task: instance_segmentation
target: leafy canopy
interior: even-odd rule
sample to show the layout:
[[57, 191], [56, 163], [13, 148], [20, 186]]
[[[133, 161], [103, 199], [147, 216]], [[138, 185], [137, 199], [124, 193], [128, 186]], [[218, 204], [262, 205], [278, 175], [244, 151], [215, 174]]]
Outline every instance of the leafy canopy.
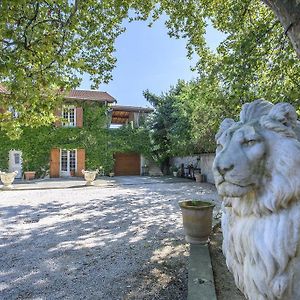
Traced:
[[[12, 130], [16, 136], [22, 126], [39, 126], [53, 121], [54, 117], [53, 112], [62, 91], [77, 86], [80, 81], [81, 73], [89, 73], [95, 89], [101, 83], [111, 79], [111, 71], [116, 63], [113, 53], [115, 40], [125, 29], [122, 25], [123, 19], [138, 20], [147, 20], [151, 24], [163, 13], [168, 16], [166, 23], [170, 37], [187, 37], [187, 55], [192, 56], [195, 52], [199, 58], [197, 67], [200, 77], [206, 80], [218, 80], [227, 94], [227, 101], [233, 101], [238, 105], [250, 98], [263, 96], [269, 99], [295, 101], [299, 95], [298, 75], [300, 70], [298, 60], [280, 24], [274, 16], [273, 12], [260, 1], [208, 0], [171, 1], [167, 0], [138, 1], [134, 0], [51, 0], [43, 1], [21, 0], [1, 0], [0, 5], [0, 82], [4, 82], [10, 92], [9, 96], [1, 95], [0, 106], [6, 108], [13, 106], [19, 113], [19, 117], [15, 119], [8, 113], [0, 114], [0, 128], [8, 132]], [[208, 19], [215, 28], [227, 34], [227, 38], [221, 44], [215, 53], [208, 48], [204, 37]]]

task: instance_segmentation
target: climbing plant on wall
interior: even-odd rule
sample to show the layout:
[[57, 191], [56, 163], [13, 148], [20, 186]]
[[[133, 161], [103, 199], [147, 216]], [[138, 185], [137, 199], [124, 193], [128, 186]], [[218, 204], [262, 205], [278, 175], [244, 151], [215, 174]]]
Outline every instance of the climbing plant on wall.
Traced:
[[86, 169], [95, 169], [102, 166], [107, 174], [113, 169], [114, 160], [112, 155], [117, 152], [137, 152], [147, 156], [149, 155], [149, 141], [147, 129], [143, 127], [137, 128], [130, 126], [125, 126], [118, 129], [107, 129], [107, 107], [97, 103], [79, 103], [82, 105], [84, 112], [83, 128], [69, 127], [44, 126], [37, 128], [24, 128], [21, 137], [16, 140], [10, 140], [5, 133], [0, 131], [0, 138], [3, 142], [0, 145], [0, 170], [4, 170], [8, 169], [8, 154], [11, 149], [21, 150], [23, 157], [23, 171], [32, 170], [36, 171], [38, 176], [42, 176], [46, 175], [49, 169], [50, 152], [51, 148], [75, 149], [80, 148], [86, 149]]

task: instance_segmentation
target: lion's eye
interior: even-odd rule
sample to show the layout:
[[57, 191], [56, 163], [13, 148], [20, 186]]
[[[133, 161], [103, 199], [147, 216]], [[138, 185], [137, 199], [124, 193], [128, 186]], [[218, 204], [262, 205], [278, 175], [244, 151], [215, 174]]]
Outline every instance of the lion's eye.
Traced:
[[221, 151], [223, 149], [223, 145], [218, 143], [217, 146], [217, 151]]
[[258, 142], [255, 140], [245, 140], [243, 143], [244, 146], [252, 146]]

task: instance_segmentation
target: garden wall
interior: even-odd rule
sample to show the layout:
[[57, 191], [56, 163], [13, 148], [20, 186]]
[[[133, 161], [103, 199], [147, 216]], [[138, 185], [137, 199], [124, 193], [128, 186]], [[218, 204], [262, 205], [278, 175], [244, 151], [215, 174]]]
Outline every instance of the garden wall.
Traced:
[[179, 167], [183, 164], [186, 166], [193, 164], [194, 167], [200, 167], [201, 169], [201, 173], [205, 175], [206, 175], [207, 182], [215, 184], [214, 183], [214, 179], [212, 171], [212, 166], [215, 155], [214, 153], [208, 153], [206, 154], [200, 154], [191, 156], [179, 157], [173, 157], [171, 160], [171, 165]]

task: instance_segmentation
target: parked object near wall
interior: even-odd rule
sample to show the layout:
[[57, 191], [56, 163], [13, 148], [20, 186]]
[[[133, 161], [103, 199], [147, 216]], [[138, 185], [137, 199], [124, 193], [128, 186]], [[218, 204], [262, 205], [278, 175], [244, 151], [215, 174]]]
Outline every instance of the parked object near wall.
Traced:
[[205, 182], [205, 175], [204, 175], [200, 173], [195, 173], [194, 175], [196, 182], [201, 183], [201, 182]]
[[171, 165], [170, 170], [174, 177], [177, 177], [178, 175], [178, 167], [174, 166], [172, 166]]
[[24, 174], [25, 180], [33, 180], [35, 178], [36, 172], [34, 171], [25, 171]]
[[209, 242], [209, 237], [211, 233], [212, 227], [212, 217], [213, 209], [215, 205], [209, 202], [194, 200], [192, 201], [183, 201], [179, 203], [182, 213], [183, 223], [185, 234], [185, 238], [188, 243], [197, 244], [201, 244]]
[[183, 169], [179, 170], [181, 174], [178, 176], [185, 176], [187, 171], [187, 167], [193, 165], [195, 173], [195, 175], [198, 171], [198, 169], [201, 169], [201, 174], [203, 175], [202, 180], [206, 181], [206, 182], [214, 184], [214, 178], [213, 174], [212, 169], [213, 162], [215, 155], [214, 153], [204, 153], [200, 154], [196, 154], [193, 156], [177, 157], [173, 157], [171, 160], [171, 165], [180, 166], [183, 164]]
[[222, 199], [224, 208], [222, 219], [223, 243], [223, 250], [228, 268], [233, 274], [237, 286], [249, 300], [265, 299], [284, 300], [282, 299], [296, 300], [300, 299], [300, 202], [300, 129], [295, 109], [289, 103], [281, 103], [274, 105], [262, 99], [243, 105], [240, 115], [240, 121], [237, 123], [230, 119], [226, 119], [221, 123], [219, 131], [216, 136], [218, 146], [214, 162], [213, 169], [218, 192]]
[[13, 185], [12, 184], [14, 180], [18, 173], [18, 171], [13, 171], [15, 172], [6, 173], [8, 172], [0, 172], [0, 177], [2, 184], [3, 182], [3, 188], [1, 189], [12, 189], [13, 187]]
[[95, 171], [82, 170], [82, 174], [84, 175], [84, 179], [86, 180], [86, 186], [89, 186], [94, 185], [94, 181], [99, 171], [97, 168]]

